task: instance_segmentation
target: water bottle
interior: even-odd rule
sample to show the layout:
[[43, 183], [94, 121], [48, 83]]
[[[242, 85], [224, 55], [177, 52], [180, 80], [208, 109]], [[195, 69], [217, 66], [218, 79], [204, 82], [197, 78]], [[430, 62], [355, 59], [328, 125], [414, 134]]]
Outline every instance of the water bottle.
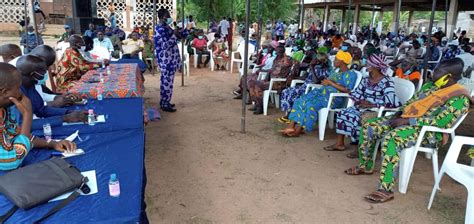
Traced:
[[47, 123], [43, 125], [43, 133], [46, 140], [51, 140], [52, 138], [52, 134], [51, 125], [48, 123]]
[[120, 186], [119, 181], [116, 174], [114, 173], [113, 172], [110, 176], [109, 185], [109, 192], [110, 196], [115, 197], [119, 197], [120, 193]]
[[106, 71], [107, 76], [111, 75], [111, 73], [110, 66], [107, 66]]
[[92, 126], [93, 125], [95, 125], [95, 117], [93, 109], [89, 109], [88, 112], [88, 124]]

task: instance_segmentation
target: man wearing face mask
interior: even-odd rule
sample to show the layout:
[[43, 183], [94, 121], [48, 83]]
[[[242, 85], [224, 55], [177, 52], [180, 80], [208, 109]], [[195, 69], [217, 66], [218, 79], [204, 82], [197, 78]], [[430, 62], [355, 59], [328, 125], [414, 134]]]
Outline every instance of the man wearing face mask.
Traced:
[[[90, 62], [84, 59], [80, 52], [80, 51], [85, 51], [85, 43], [81, 36], [74, 34], [69, 39], [70, 47], [66, 49], [64, 53], [60, 59], [56, 64], [55, 73], [57, 77], [56, 85], [58, 93], [65, 93], [70, 87], [74, 85], [74, 81], [79, 80], [87, 71], [98, 68], [102, 65], [96, 62]], [[107, 60], [104, 60], [105, 64], [109, 64]]]
[[173, 83], [176, 70], [181, 69], [181, 59], [177, 43], [178, 39], [184, 39], [186, 32], [182, 29], [182, 33], [177, 29], [174, 30], [169, 26], [174, 22], [168, 10], [161, 8], [157, 13], [159, 21], [155, 29], [154, 39], [155, 47], [155, 54], [159, 65], [161, 78], [160, 93], [160, 106], [163, 111], [168, 112], [175, 112], [176, 110], [171, 102], [173, 91]]
[[202, 62], [202, 56], [205, 55], [206, 57], [204, 64], [204, 67], [206, 67], [210, 60], [210, 53], [207, 49], [207, 40], [204, 36], [204, 34], [202, 30], [199, 30], [197, 33], [197, 37], [193, 39], [192, 44], [192, 48], [193, 46], [196, 50], [195, 54], [196, 53], [198, 55], [197, 60], [197, 68], [199, 69], [203, 63]]
[[24, 52], [22, 53], [26, 54], [28, 53], [37, 46], [40, 45], [44, 44], [43, 40], [41, 36], [36, 34], [33, 26], [28, 26], [27, 29], [27, 33], [22, 35], [20, 42], [20, 46], [24, 46]]
[[[414, 145], [423, 126], [428, 125], [444, 129], [452, 127], [460, 117], [467, 113], [473, 102], [469, 92], [457, 82], [461, 77], [463, 67], [463, 63], [461, 59], [456, 58], [440, 62], [434, 71], [432, 82], [426, 83], [419, 92], [402, 107], [400, 112], [394, 115], [370, 120], [362, 125], [361, 134], [359, 140], [359, 165], [344, 171], [349, 175], [373, 174], [374, 164], [372, 156], [375, 149], [376, 141], [382, 140], [381, 148], [383, 159], [379, 180], [378, 189], [365, 197], [366, 200], [373, 203], [381, 203], [394, 199], [393, 188], [395, 184], [395, 176], [394, 172], [398, 165], [400, 152], [409, 146]], [[428, 146], [437, 148], [447, 143], [448, 136], [437, 133], [428, 132], [425, 136], [425, 141]]]
[[17, 64], [17, 68], [22, 75], [22, 83], [21, 90], [31, 101], [33, 113], [35, 116], [44, 119], [34, 119], [32, 125], [32, 130], [38, 130], [42, 128], [43, 124], [48, 123], [52, 126], [61, 126], [63, 122], [83, 122], [87, 121], [87, 111], [74, 111], [63, 108], [55, 108], [46, 106], [43, 100], [35, 87], [39, 80], [43, 80], [47, 72], [47, 65], [41, 58], [30, 55], [25, 55], [18, 60]]

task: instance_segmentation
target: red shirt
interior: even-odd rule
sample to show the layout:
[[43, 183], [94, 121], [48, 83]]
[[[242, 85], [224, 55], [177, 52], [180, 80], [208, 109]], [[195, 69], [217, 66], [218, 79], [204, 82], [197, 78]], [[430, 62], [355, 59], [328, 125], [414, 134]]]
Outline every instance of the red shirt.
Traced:
[[203, 38], [203, 39], [194, 38], [193, 42], [192, 43], [193, 46], [197, 48], [207, 47], [207, 40]]

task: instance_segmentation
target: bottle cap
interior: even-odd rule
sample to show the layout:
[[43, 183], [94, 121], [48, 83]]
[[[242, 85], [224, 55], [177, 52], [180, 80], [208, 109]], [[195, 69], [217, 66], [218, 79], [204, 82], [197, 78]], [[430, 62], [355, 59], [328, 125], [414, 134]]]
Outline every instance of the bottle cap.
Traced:
[[89, 109], [88, 112], [90, 114], [94, 114], [94, 113], [93, 109]]
[[110, 175], [110, 179], [114, 181], [117, 179], [117, 178], [115, 173], [113, 173]]

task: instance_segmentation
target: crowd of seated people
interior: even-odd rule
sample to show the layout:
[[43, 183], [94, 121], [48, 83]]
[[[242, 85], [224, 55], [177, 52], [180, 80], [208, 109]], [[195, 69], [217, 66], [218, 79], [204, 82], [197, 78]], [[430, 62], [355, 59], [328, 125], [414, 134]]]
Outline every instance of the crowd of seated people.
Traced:
[[[456, 82], [463, 78], [469, 78], [472, 70], [473, 48], [468, 39], [446, 41], [443, 32], [437, 32], [430, 36], [411, 34], [406, 36], [392, 33], [382, 35], [363, 33], [343, 35], [336, 33], [307, 32], [300, 37], [291, 36], [283, 42], [281, 37], [264, 41], [261, 47], [251, 59], [255, 66], [247, 75], [245, 80], [241, 76], [239, 89], [234, 91], [235, 99], [243, 99], [242, 83], [247, 82], [249, 94], [247, 104], [254, 104], [254, 114], [262, 114], [262, 93], [269, 88], [269, 83], [272, 78], [284, 78], [286, 82], [273, 82], [272, 90], [278, 91], [280, 107], [284, 114], [277, 120], [287, 126], [279, 132], [285, 137], [297, 137], [304, 133], [310, 132], [319, 126], [318, 111], [327, 107], [330, 95], [334, 93], [345, 93], [339, 97], [335, 97], [329, 107], [341, 109], [335, 114], [334, 124], [336, 136], [335, 143], [323, 148], [328, 151], [343, 151], [353, 148], [346, 157], [359, 159], [358, 165], [345, 171], [349, 175], [374, 174], [374, 162], [372, 158], [376, 143], [380, 140], [383, 159], [378, 188], [364, 198], [368, 201], [381, 204], [394, 198], [393, 189], [396, 179], [396, 171], [401, 151], [405, 148], [415, 143], [421, 128], [426, 125], [449, 128], [473, 106], [472, 92]], [[404, 103], [399, 100], [395, 79], [403, 79], [411, 81], [416, 91], [411, 99]], [[426, 145], [439, 146], [447, 143], [446, 135], [430, 133], [424, 141]], [[380, 107], [398, 110], [392, 115], [380, 117], [377, 112]], [[353, 102], [353, 106], [346, 107], [347, 99]], [[291, 48], [291, 53], [285, 55], [285, 48]], [[350, 138], [350, 148], [346, 144], [345, 138]]]

